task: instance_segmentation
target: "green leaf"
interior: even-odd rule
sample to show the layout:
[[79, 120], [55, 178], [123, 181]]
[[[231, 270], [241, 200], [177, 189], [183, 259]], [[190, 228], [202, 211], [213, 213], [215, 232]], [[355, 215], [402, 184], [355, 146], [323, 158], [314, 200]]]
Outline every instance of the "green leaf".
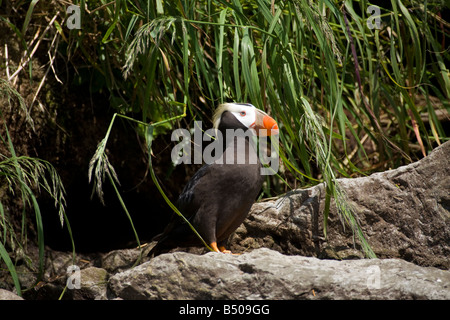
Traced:
[[22, 296], [21, 286], [17, 275], [17, 272], [10, 258], [8, 253], [2, 243], [0, 241], [0, 257], [2, 258], [6, 265], [9, 271], [12, 278], [18, 295]]

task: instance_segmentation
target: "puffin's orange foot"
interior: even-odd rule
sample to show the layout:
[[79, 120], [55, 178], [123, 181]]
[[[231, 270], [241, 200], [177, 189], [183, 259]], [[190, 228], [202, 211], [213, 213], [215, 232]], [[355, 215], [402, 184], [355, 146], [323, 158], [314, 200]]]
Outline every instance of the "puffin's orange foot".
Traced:
[[210, 247], [216, 252], [220, 252], [220, 251], [217, 246], [217, 243], [216, 242], [212, 242], [211, 244], [210, 242]]
[[220, 252], [229, 254], [233, 254], [232, 253], [231, 251], [226, 249], [224, 246], [220, 246], [219, 248]]
[[216, 242], [212, 242], [210, 245], [210, 246], [215, 252], [229, 254], [237, 255], [239, 254], [234, 254], [229, 250], [228, 250], [223, 246], [218, 247]]

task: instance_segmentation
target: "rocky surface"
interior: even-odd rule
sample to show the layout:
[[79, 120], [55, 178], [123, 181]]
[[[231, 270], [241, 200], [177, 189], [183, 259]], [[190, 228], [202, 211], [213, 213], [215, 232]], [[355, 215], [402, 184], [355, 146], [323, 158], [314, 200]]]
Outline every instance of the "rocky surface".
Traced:
[[[82, 265], [79, 275], [79, 286], [65, 287], [70, 281], [66, 266], [72, 263], [70, 255], [61, 252], [53, 266], [53, 273], [46, 275], [45, 280], [24, 294], [24, 299], [64, 299], [89, 300], [122, 299], [126, 300], [157, 299], [171, 300], [176, 299], [280, 299], [431, 299], [450, 300], [450, 271], [431, 267], [421, 267], [400, 259], [368, 259], [340, 260], [321, 259], [296, 255], [289, 256], [267, 248], [260, 248], [241, 255], [233, 255], [210, 253], [202, 255], [184, 252], [175, 252], [160, 255], [134, 267], [126, 267], [130, 263], [135, 263], [140, 251], [135, 249], [114, 251], [113, 260], [110, 253], [86, 260], [90, 257], [79, 257], [76, 263]], [[8, 300], [21, 298], [11, 292], [0, 290], [0, 299]]]
[[23, 300], [23, 298], [19, 296], [14, 293], [4, 289], [0, 289], [0, 300]]
[[[392, 170], [365, 177], [352, 179], [338, 179], [357, 215], [361, 226], [368, 241], [378, 258], [400, 258], [424, 266], [432, 266], [445, 269], [450, 269], [450, 162], [450, 141], [432, 151], [430, 155], [420, 161]], [[359, 244], [348, 227], [344, 231], [336, 211], [336, 207], [332, 204], [329, 219], [327, 240], [323, 239], [323, 211], [325, 192], [323, 184], [308, 189], [295, 190], [275, 200], [257, 203], [253, 206], [249, 216], [236, 232], [231, 247], [232, 251], [240, 252], [261, 247], [271, 248], [285, 254], [295, 254], [325, 258], [347, 259], [363, 257]]]
[[181, 252], [162, 255], [136, 267], [117, 274], [110, 278], [109, 285], [112, 296], [127, 299], [450, 299], [450, 272], [434, 268], [425, 268], [397, 259], [365, 259], [341, 261], [333, 260], [325, 260], [309, 257], [283, 255], [273, 250], [261, 248], [250, 253], [237, 256], [212, 253], [197, 255]]
[[[307, 189], [293, 191], [276, 199], [254, 204], [248, 218], [239, 228], [230, 242], [230, 249], [241, 254], [237, 256], [212, 253], [201, 254], [204, 249], [192, 249], [187, 252], [174, 252], [138, 260], [140, 253], [138, 249], [116, 250], [105, 254], [77, 255], [75, 262], [71, 254], [47, 250], [46, 272], [42, 281], [35, 285], [34, 270], [29, 270], [26, 263], [17, 267], [20, 280], [23, 286], [30, 289], [23, 294], [25, 299], [157, 299], [439, 299], [448, 300], [450, 296], [450, 223], [450, 142], [447, 142], [420, 161], [397, 169], [361, 178], [338, 180], [358, 216], [359, 223], [374, 251], [380, 259], [364, 259], [357, 241], [348, 228], [344, 230], [333, 204], [330, 213], [327, 240], [323, 236], [323, 217], [324, 187], [320, 185]], [[68, 282], [67, 268], [73, 264], [79, 266], [79, 288], [64, 289]], [[17, 298], [14, 294], [0, 290], [0, 299]], [[0, 284], [12, 288], [11, 281], [0, 280]]]

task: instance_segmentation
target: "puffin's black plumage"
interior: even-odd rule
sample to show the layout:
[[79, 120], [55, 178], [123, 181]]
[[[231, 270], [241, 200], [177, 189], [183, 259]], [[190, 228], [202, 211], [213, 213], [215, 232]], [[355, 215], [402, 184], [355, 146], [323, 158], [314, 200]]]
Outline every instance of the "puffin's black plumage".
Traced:
[[[228, 238], [244, 220], [262, 187], [263, 179], [261, 172], [261, 165], [251, 139], [246, 131], [251, 128], [256, 129], [264, 128], [277, 131], [278, 128], [275, 121], [267, 115], [250, 105], [242, 104], [230, 104], [229, 108], [224, 107], [218, 119], [217, 129], [223, 133], [223, 154], [212, 163], [202, 166], [190, 179], [177, 200], [177, 207], [195, 228], [205, 241], [216, 251], [229, 252], [223, 248]], [[174, 219], [168, 226], [162, 234], [154, 238], [160, 242], [151, 251], [169, 247], [200, 245], [200, 241], [185, 222], [180, 219]], [[255, 118], [261, 118], [259, 122], [255, 119], [252, 123], [240, 121], [236, 116], [247, 116], [247, 112], [255, 112]], [[227, 129], [240, 129], [241, 134], [236, 134], [232, 141], [226, 141], [225, 134]], [[238, 157], [245, 157], [245, 161], [238, 161]], [[230, 156], [235, 161], [230, 162]], [[231, 113], [230, 109], [236, 111]], [[270, 127], [266, 128], [269, 123]]]

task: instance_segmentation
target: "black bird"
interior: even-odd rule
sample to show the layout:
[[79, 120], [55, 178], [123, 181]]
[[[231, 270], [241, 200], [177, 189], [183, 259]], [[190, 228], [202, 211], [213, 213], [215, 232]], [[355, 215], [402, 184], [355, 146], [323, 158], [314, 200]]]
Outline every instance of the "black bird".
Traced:
[[[228, 103], [218, 106], [213, 118], [214, 128], [219, 131], [215, 142], [218, 146], [222, 145], [214, 161], [201, 167], [191, 178], [177, 200], [177, 207], [212, 249], [217, 252], [230, 253], [224, 246], [228, 238], [246, 218], [250, 209], [261, 189], [263, 181], [261, 171], [262, 167], [252, 142], [252, 135], [264, 136], [278, 134], [278, 126], [275, 120], [262, 111], [249, 104]], [[185, 222], [177, 216], [167, 227], [162, 234], [156, 236], [153, 240], [158, 242], [149, 254], [154, 253], [157, 249], [187, 246], [201, 245], [200, 241]]]

